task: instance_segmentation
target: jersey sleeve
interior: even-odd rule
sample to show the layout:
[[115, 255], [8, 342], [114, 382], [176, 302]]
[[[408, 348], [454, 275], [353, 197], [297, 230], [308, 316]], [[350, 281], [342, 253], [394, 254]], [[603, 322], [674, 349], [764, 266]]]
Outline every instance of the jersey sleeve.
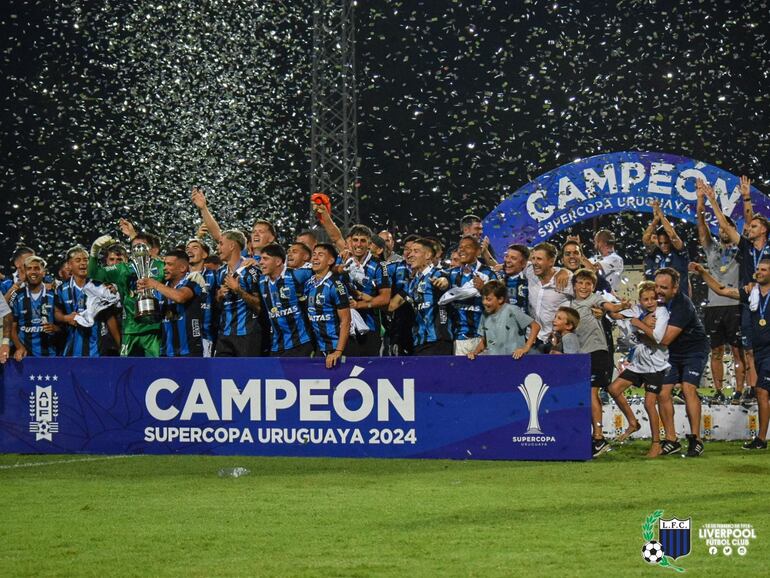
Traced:
[[349, 301], [348, 292], [343, 282], [338, 278], [333, 280], [333, 303], [337, 309], [344, 309], [349, 308], [350, 304]]
[[89, 256], [88, 267], [88, 276], [90, 279], [104, 283], [109, 283], [116, 284], [120, 283], [126, 279], [128, 275], [128, 266], [123, 263], [105, 267], [99, 264], [98, 260], [94, 256]]
[[255, 294], [259, 293], [259, 276], [260, 278], [259, 270], [253, 265], [246, 268], [243, 273], [241, 284], [245, 291], [251, 294]]
[[384, 263], [379, 263], [376, 269], [376, 277], [373, 281], [378, 291], [382, 289], [391, 289], [391, 282], [390, 277], [388, 274], [387, 268]]
[[306, 268], [299, 268], [297, 269], [292, 269], [293, 275], [299, 285], [302, 289], [307, 282], [313, 275], [312, 269]]

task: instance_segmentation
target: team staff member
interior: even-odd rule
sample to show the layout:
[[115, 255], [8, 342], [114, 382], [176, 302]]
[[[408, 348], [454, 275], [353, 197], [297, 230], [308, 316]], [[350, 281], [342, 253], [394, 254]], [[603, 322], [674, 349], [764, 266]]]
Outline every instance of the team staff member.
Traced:
[[543, 242], [537, 245], [532, 249], [530, 256], [530, 264], [524, 269], [528, 284], [529, 300], [529, 314], [540, 326], [536, 348], [542, 353], [546, 350], [553, 328], [553, 320], [560, 307], [568, 306], [574, 295], [571, 279], [571, 273], [565, 269], [561, 270], [555, 266], [557, 250], [552, 244]]
[[314, 349], [310, 327], [306, 314], [306, 299], [304, 293], [305, 284], [312, 275], [312, 270], [307, 268], [293, 269], [286, 267], [286, 253], [282, 246], [275, 244], [270, 244], [262, 248], [260, 264], [262, 275], [259, 281], [259, 290], [271, 324], [272, 332], [271, 354], [280, 357], [309, 357]]
[[174, 250], [166, 254], [164, 272], [165, 284], [153, 279], [138, 279], [137, 290], [150, 289], [155, 291], [160, 302], [162, 323], [162, 339], [161, 354], [166, 357], [199, 357], [203, 356], [202, 333], [202, 312], [201, 305], [204, 290], [199, 284], [189, 277], [189, 261], [186, 251]]
[[664, 303], [669, 312], [669, 323], [660, 345], [668, 346], [670, 367], [664, 381], [659, 398], [660, 417], [667, 435], [661, 446], [663, 456], [674, 453], [681, 449], [675, 430], [672, 390], [676, 384], [680, 384], [684, 397], [691, 433], [686, 436], [688, 442], [687, 457], [696, 457], [702, 454], [704, 449], [700, 434], [701, 412], [701, 402], [697, 392], [708, 356], [708, 338], [691, 300], [679, 290], [679, 276], [677, 271], [672, 268], [663, 268], [658, 271], [655, 277], [656, 289], [659, 301]]
[[334, 367], [346, 348], [349, 336], [351, 316], [347, 290], [340, 278], [331, 271], [338, 257], [335, 247], [327, 243], [319, 243], [314, 246], [311, 261], [313, 276], [305, 283], [304, 294], [307, 300], [307, 309], [310, 325], [319, 354], [324, 356], [327, 368]]
[[88, 253], [83, 247], [77, 246], [67, 251], [66, 260], [70, 268], [71, 276], [69, 280], [61, 284], [56, 290], [57, 298], [55, 316], [57, 322], [66, 326], [67, 337], [64, 352], [64, 356], [81, 357], [98, 357], [100, 353], [99, 349], [100, 341], [100, 323], [95, 323], [90, 327], [83, 327], [76, 322], [75, 317], [85, 311], [87, 306], [87, 298], [84, 288], [89, 281], [87, 277], [88, 263]]
[[14, 359], [19, 362], [28, 355], [35, 357], [49, 357], [57, 355], [55, 336], [60, 330], [59, 326], [54, 322], [55, 300], [54, 292], [47, 290], [43, 281], [46, 273], [46, 263], [42, 258], [35, 256], [29, 256], [23, 264], [26, 286], [16, 292], [10, 305], [14, 318], [11, 334], [11, 339], [15, 347]]
[[220, 312], [219, 329], [215, 350], [216, 357], [255, 357], [261, 355], [261, 340], [262, 330], [258, 317], [262, 306], [258, 291], [259, 271], [256, 266], [245, 264], [241, 254], [246, 244], [246, 238], [239, 230], [223, 231], [218, 242], [219, 254], [224, 264], [217, 272], [217, 306]]
[[736, 288], [726, 287], [718, 281], [699, 264], [694, 264], [694, 270], [701, 274], [709, 287], [722, 296], [733, 298], [737, 295], [749, 312], [750, 324], [755, 360], [757, 366], [758, 378], [756, 391], [758, 408], [759, 428], [756, 436], [742, 447], [747, 450], [767, 449], [767, 441], [768, 423], [770, 419], [770, 311], [767, 306], [770, 301], [770, 259], [763, 259], [757, 264], [755, 275], [757, 284], [748, 295], [744, 287]]

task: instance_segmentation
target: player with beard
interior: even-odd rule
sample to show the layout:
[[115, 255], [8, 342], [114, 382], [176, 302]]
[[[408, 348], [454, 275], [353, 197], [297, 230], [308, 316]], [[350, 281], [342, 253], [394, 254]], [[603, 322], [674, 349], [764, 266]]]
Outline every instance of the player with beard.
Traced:
[[528, 290], [527, 281], [524, 271], [527, 265], [530, 253], [529, 248], [520, 244], [509, 245], [504, 256], [503, 269], [503, 280], [505, 284], [507, 293], [507, 302], [512, 305], [516, 305], [524, 311], [528, 311]]
[[688, 275], [689, 256], [683, 242], [660, 208], [659, 202], [655, 200], [652, 205], [653, 213], [653, 219], [643, 234], [642, 242], [650, 251], [644, 260], [644, 272], [646, 280], [654, 280], [656, 273], [659, 269], [669, 267], [675, 269], [679, 274], [680, 281], [679, 290], [689, 297], [691, 293]]
[[335, 247], [327, 243], [317, 243], [314, 247], [310, 265], [314, 276], [305, 283], [304, 292], [307, 302], [308, 317], [318, 353], [325, 357], [326, 368], [334, 367], [346, 348], [349, 337], [351, 316], [347, 290], [341, 279], [331, 271], [338, 257]]
[[681, 449], [674, 425], [674, 412], [672, 392], [675, 385], [680, 384], [684, 397], [691, 433], [686, 436], [688, 442], [687, 457], [696, 457], [702, 454], [704, 448], [700, 435], [701, 413], [701, 401], [697, 392], [705, 366], [708, 354], [708, 338], [691, 300], [679, 290], [679, 276], [677, 271], [672, 268], [662, 268], [655, 274], [655, 282], [658, 299], [668, 309], [670, 316], [666, 331], [660, 344], [668, 347], [670, 368], [665, 378], [659, 397], [660, 416], [666, 433], [666, 438], [661, 447], [663, 455], [672, 454]]
[[391, 299], [389, 309], [393, 312], [411, 305], [415, 315], [415, 321], [412, 327], [414, 348], [414, 354], [421, 356], [452, 355], [452, 337], [449, 325], [449, 318], [447, 307], [438, 303], [447, 284], [442, 272], [433, 265], [434, 245], [430, 240], [419, 238], [412, 242], [408, 255], [409, 264], [414, 274], [405, 287], [399, 289], [398, 293]]
[[14, 359], [19, 362], [28, 355], [35, 357], [49, 357], [57, 355], [55, 340], [56, 334], [60, 331], [60, 327], [54, 322], [55, 302], [55, 296], [53, 292], [46, 289], [44, 282], [46, 271], [46, 263], [42, 258], [35, 256], [28, 256], [23, 265], [24, 270], [25, 286], [16, 292], [10, 305], [14, 318], [11, 334], [11, 339], [15, 347]]
[[137, 290], [149, 289], [155, 292], [161, 306], [162, 330], [162, 341], [161, 354], [165, 357], [199, 357], [203, 356], [202, 333], [202, 316], [201, 303], [203, 298], [204, 288], [188, 276], [189, 270], [189, 258], [185, 251], [177, 249], [169, 252], [165, 258], [164, 274], [165, 284], [149, 277], [137, 280]]
[[[711, 347], [711, 370], [713, 383], [715, 390], [714, 401], [722, 402], [726, 400], [723, 393], [724, 367], [724, 351], [727, 344], [731, 349], [734, 363], [735, 377], [734, 401], [739, 402], [744, 388], [744, 354], [740, 343], [741, 306], [738, 300], [723, 296], [709, 288], [708, 298], [704, 307], [704, 323]], [[737, 289], [739, 280], [739, 264], [737, 260], [737, 248], [725, 231], [720, 229], [718, 242], [714, 241], [705, 220], [705, 193], [703, 183], [699, 181], [696, 188], [697, 198], [696, 216], [699, 241], [705, 253], [709, 268], [720, 285]], [[729, 225], [735, 227], [734, 222], [726, 216]]]
[[11, 259], [14, 267], [13, 275], [9, 278], [5, 279], [0, 282], [0, 290], [9, 304], [14, 295], [25, 284], [24, 267], [24, 263], [27, 258], [36, 254], [30, 247], [19, 247], [14, 252]]
[[258, 287], [259, 271], [256, 266], [245, 263], [241, 255], [246, 243], [246, 237], [238, 230], [229, 230], [221, 233], [218, 245], [220, 256], [224, 263], [217, 273], [217, 285], [216, 302], [219, 313], [218, 332], [215, 350], [216, 357], [255, 357], [261, 354], [262, 329], [259, 320], [259, 313], [262, 308]]
[[217, 327], [216, 303], [217, 283], [217, 275], [215, 271], [205, 266], [205, 260], [210, 254], [210, 247], [200, 239], [191, 239], [187, 244], [185, 249], [188, 256], [190, 272], [200, 274], [205, 282], [206, 287], [201, 300], [202, 324], [202, 339], [203, 357], [211, 357], [216, 339]]
[[[721, 208], [712, 187], [701, 181], [700, 185], [703, 193], [709, 201], [720, 228], [730, 242], [738, 246], [736, 258], [739, 264], [739, 286], [743, 287], [753, 282], [756, 269], [759, 262], [764, 259], [770, 257], [770, 244], [768, 240], [770, 233], [770, 222], [764, 216], [751, 213], [751, 200], [750, 193], [751, 181], [745, 177], [741, 177], [741, 194], [744, 204], [744, 235], [740, 234], [735, 227], [731, 225]], [[750, 321], [750, 312], [744, 304], [742, 308], [741, 331], [742, 342], [745, 352], [747, 384], [751, 387], [745, 393], [746, 397], [753, 397], [753, 387], [757, 382], [757, 373], [754, 362], [753, 345], [751, 340], [753, 333]]]
[[280, 357], [309, 357], [314, 349], [311, 332], [306, 310], [305, 284], [312, 275], [312, 270], [308, 268], [293, 269], [286, 266], [286, 253], [281, 245], [271, 244], [262, 248], [262, 256], [260, 263], [262, 275], [259, 281], [259, 290], [270, 320], [272, 332], [271, 354]]
[[692, 264], [691, 268], [703, 276], [710, 289], [725, 297], [733, 298], [737, 296], [747, 309], [750, 322], [750, 328], [758, 377], [756, 392], [758, 411], [759, 427], [755, 437], [743, 445], [743, 449], [750, 450], [767, 449], [767, 435], [770, 418], [770, 312], [767, 307], [770, 300], [770, 259], [764, 258], [757, 263], [755, 274], [756, 285], [747, 293], [745, 287], [734, 288], [726, 287], [711, 275], [699, 264]]
[[70, 268], [71, 278], [59, 286], [56, 291], [56, 303], [55, 320], [66, 327], [66, 344], [64, 348], [64, 355], [75, 357], [98, 357], [100, 353], [100, 323], [95, 323], [90, 327], [84, 327], [78, 324], [75, 317], [85, 311], [87, 307], [87, 298], [84, 288], [89, 281], [87, 277], [88, 265], [88, 252], [80, 245], [67, 250], [66, 259]]

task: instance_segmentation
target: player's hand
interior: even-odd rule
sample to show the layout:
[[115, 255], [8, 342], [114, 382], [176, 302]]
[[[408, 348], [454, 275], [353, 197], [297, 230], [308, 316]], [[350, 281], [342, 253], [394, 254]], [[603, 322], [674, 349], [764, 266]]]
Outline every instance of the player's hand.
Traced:
[[225, 286], [223, 286], [218, 289], [216, 296], [217, 300], [221, 301], [222, 300], [230, 293], [230, 289]]
[[112, 293], [114, 294], [118, 294], [118, 289], [116, 285], [112, 284], [105, 284], [104, 286]]
[[604, 310], [600, 307], [593, 307], [591, 308], [593, 316], [597, 319], [601, 319], [604, 315]]
[[475, 360], [477, 356], [478, 355], [474, 352], [471, 352], [467, 354], [467, 358], [470, 360]]
[[72, 313], [65, 315], [63, 319], [66, 324], [73, 326], [77, 326], [77, 321], [76, 323], [75, 318], [78, 314], [78, 312], [72, 312]]
[[701, 275], [704, 271], [705, 269], [702, 264], [695, 262], [690, 262], [688, 266], [688, 271]]
[[199, 210], [204, 210], [207, 206], [207, 201], [202, 189], [199, 187], [195, 186], [192, 188], [191, 199], [193, 203]]
[[335, 366], [342, 355], [342, 351], [335, 351], [328, 354], [325, 359], [325, 364], [327, 369], [331, 369]]
[[27, 355], [27, 349], [22, 345], [21, 347], [16, 350], [14, 354], [14, 358], [17, 362], [21, 362]]
[[750, 189], [752, 181], [746, 176], [740, 176], [740, 187], [741, 195], [744, 200], [750, 200]]
[[474, 277], [472, 281], [474, 288], [480, 291], [483, 287], [485, 283], [483, 279], [477, 274], [474, 274]]
[[208, 234], [209, 232], [207, 227], [203, 222], [198, 228], [196, 232], [196, 238], [201, 239], [205, 238]]
[[47, 324], [43, 324], [42, 329], [43, 327], [43, 332], [47, 334], [52, 334], [58, 332], [60, 329], [58, 325], [51, 323], [45, 323]]
[[227, 288], [231, 291], [237, 293], [240, 288], [240, 280], [232, 275], [226, 275], [224, 278], [224, 283]]
[[570, 242], [574, 242], [581, 246], [582, 246], [582, 243], [579, 235], [568, 235], [567, 237], [567, 241]]
[[437, 277], [439, 278], [432, 279], [431, 282], [433, 286], [440, 290], [444, 290], [448, 288], [450, 282], [444, 277]]
[[126, 219], [121, 217], [118, 223], [120, 229], [122, 233], [130, 239], [133, 239], [136, 235], [136, 231], [134, 226], [132, 222]]
[[570, 274], [568, 270], [563, 268], [557, 272], [554, 277], [555, 288], [559, 291], [562, 291], [566, 288], [570, 278]]
[[8, 345], [0, 345], [0, 364], [4, 364], [8, 361], [10, 354], [10, 346]]

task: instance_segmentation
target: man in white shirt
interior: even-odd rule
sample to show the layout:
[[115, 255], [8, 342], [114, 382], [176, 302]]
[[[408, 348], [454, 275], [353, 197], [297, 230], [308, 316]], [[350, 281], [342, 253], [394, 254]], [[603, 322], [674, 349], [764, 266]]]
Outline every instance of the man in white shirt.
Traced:
[[607, 229], [602, 229], [595, 234], [594, 241], [594, 246], [598, 254], [590, 260], [594, 269], [598, 274], [602, 274], [608, 282], [612, 288], [613, 292], [617, 292], [620, 288], [621, 278], [624, 268], [624, 263], [622, 258], [615, 251], [615, 239], [613, 233]]
[[524, 272], [528, 282], [529, 296], [529, 314], [540, 326], [537, 348], [541, 351], [549, 335], [553, 330], [553, 320], [559, 308], [569, 304], [574, 295], [571, 283], [571, 273], [565, 269], [560, 269], [554, 266], [558, 251], [551, 243], [540, 243], [533, 248], [530, 255], [530, 264], [525, 268]]
[[13, 316], [11, 314], [11, 310], [1, 292], [0, 295], [0, 317], [2, 317], [2, 341], [0, 345], [0, 364], [6, 363], [9, 357], [10, 349], [10, 338], [13, 320]]

